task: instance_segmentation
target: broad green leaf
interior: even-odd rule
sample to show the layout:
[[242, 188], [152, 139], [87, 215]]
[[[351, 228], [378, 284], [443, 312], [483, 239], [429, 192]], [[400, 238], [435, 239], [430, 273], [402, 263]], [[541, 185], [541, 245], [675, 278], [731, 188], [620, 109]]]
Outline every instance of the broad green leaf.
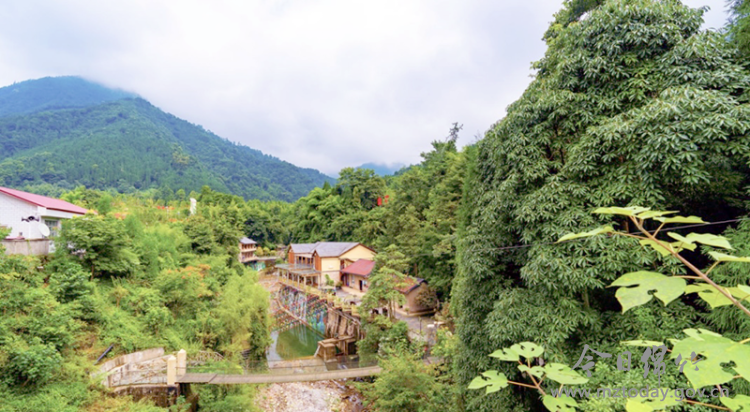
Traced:
[[742, 411], [743, 412], [750, 412], [750, 397], [743, 395], [738, 395], [734, 398], [722, 397], [720, 399], [723, 404], [734, 412]]
[[482, 373], [482, 376], [475, 377], [469, 385], [467, 389], [480, 389], [486, 387], [486, 393], [492, 393], [508, 386], [508, 381], [505, 375], [494, 370], [490, 370]]
[[550, 395], [545, 395], [542, 400], [544, 405], [549, 411], [554, 412], [575, 412], [575, 409], [578, 405], [576, 401], [572, 398], [561, 394], [559, 397], [554, 397]]
[[690, 224], [707, 223], [700, 218], [701, 217], [693, 216], [686, 217], [682, 216], [676, 216], [672, 217], [656, 217], [653, 219], [665, 223], [685, 223]]
[[[683, 372], [694, 388], [723, 384], [733, 380], [735, 375], [739, 375], [745, 378], [750, 377], [750, 345], [743, 345], [715, 333], [701, 329], [699, 330], [689, 329], [685, 331], [689, 338], [674, 341], [671, 358], [681, 357], [682, 362], [688, 361], [683, 368]], [[694, 364], [690, 357], [693, 351], [703, 359]], [[696, 366], [700, 370], [695, 370]]]
[[544, 375], [545, 371], [541, 366], [528, 367], [527, 365], [521, 364], [517, 366], [520, 371], [529, 373], [534, 376], [538, 378], [540, 378]]
[[706, 245], [733, 250], [727, 238], [711, 234], [703, 234], [690, 233], [685, 238], [693, 242], [697, 242]]
[[588, 382], [589, 379], [579, 374], [566, 365], [558, 363], [549, 363], [544, 366], [544, 370], [547, 378], [559, 383], [569, 385], [582, 384]]
[[737, 257], [728, 255], [718, 252], [711, 251], [713, 252], [708, 252], [709, 255], [719, 262], [743, 262], [750, 263], [750, 257]]
[[619, 343], [622, 345], [628, 346], [643, 347], [649, 347], [658, 346], [665, 345], [663, 344], [665, 343], [656, 341], [640, 340], [633, 340], [631, 341], [624, 341]]
[[688, 245], [693, 245], [695, 242], [691, 240], [684, 237], [677, 233], [673, 232], [668, 232], [667, 235], [681, 243]]
[[604, 226], [587, 232], [567, 234], [558, 240], [557, 243], [563, 242], [569, 240], [580, 238], [596, 236], [596, 235], [603, 234], [614, 233], [615, 231], [613, 227], [608, 225], [609, 226]]
[[732, 301], [709, 284], [700, 283], [698, 284], [694, 284], [688, 285], [685, 289], [686, 294], [696, 293], [713, 308], [730, 305], [732, 305]]
[[685, 249], [687, 249], [693, 251], [697, 248], [697, 245], [690, 243], [677, 242], [673, 242], [670, 244], [676, 253], [677, 252], [678, 253]]
[[656, 211], [650, 210], [638, 214], [637, 217], [641, 219], [649, 219], [653, 218], [667, 215], [677, 213], [677, 211]]
[[[625, 274], [613, 282], [610, 286], [621, 286], [616, 293], [616, 297], [621, 304], [624, 312], [633, 307], [645, 304], [651, 300], [652, 296], [656, 297], [663, 302], [665, 306], [670, 302], [682, 295], [685, 291], [686, 283], [684, 279], [675, 277], [669, 277], [655, 272], [643, 271], [638, 271]], [[649, 293], [654, 290], [653, 295]]]
[[[642, 412], [661, 411], [670, 406], [675, 406], [681, 403], [676, 397], [672, 396], [673, 390], [666, 388], [649, 388], [648, 394], [639, 391], [638, 396], [629, 398], [626, 404], [626, 412]], [[663, 396], [666, 392], [666, 397]], [[648, 396], [643, 396], [645, 394]]]
[[650, 208], [638, 207], [637, 205], [632, 207], [618, 207], [600, 208], [596, 209], [593, 213], [600, 214], [608, 214], [630, 216], [636, 216], [636, 215], [650, 210]]
[[687, 335], [692, 338], [700, 339], [711, 338], [721, 338], [722, 336], [721, 334], [704, 329], [700, 328], [698, 329], [687, 329], [683, 331]]
[[652, 412], [655, 410], [651, 406], [647, 405], [632, 398], [627, 400], [625, 407], [626, 412]]
[[510, 348], [502, 348], [504, 349], [497, 350], [488, 356], [492, 357], [497, 358], [504, 361], [519, 361], [520, 359], [519, 354]]
[[531, 342], [522, 342], [517, 344], [512, 345], [510, 349], [518, 354], [523, 357], [528, 359], [537, 357], [541, 356], [544, 352], [543, 347]]
[[656, 242], [650, 239], [644, 239], [639, 241], [640, 244], [645, 246], [649, 246], [651, 247], [658, 252], [663, 256], [667, 256], [671, 254], [671, 252], [667, 249]]
[[743, 285], [739, 285], [736, 287], [730, 287], [725, 289], [730, 292], [732, 296], [739, 300], [748, 300], [750, 297], [750, 287]]

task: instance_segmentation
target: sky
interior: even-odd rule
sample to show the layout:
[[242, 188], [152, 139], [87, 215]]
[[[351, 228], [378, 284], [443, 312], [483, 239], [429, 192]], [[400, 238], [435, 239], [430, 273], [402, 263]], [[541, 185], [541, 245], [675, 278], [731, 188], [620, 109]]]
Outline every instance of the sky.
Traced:
[[[161, 109], [224, 137], [303, 167], [311, 167], [335, 177], [340, 169], [369, 162], [390, 165], [419, 163], [421, 152], [430, 151], [432, 141], [445, 139], [454, 121], [463, 125], [458, 143], [471, 144], [505, 114], [506, 107], [520, 96], [531, 80], [530, 64], [543, 56], [545, 49], [542, 36], [563, 0], [239, 0], [235, 1], [159, 0], [102, 1], [98, 0], [12, 0], [0, 2], [0, 57], [0, 86], [47, 76], [77, 75], [113, 87], [135, 92]], [[720, 28], [726, 20], [725, 0], [685, 0], [690, 7], [710, 6], [704, 28]]]

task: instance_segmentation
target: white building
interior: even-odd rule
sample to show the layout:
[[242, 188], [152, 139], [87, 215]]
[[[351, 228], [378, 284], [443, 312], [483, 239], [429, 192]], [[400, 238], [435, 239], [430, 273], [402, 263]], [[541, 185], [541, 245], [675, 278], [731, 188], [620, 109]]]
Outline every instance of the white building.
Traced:
[[3, 242], [7, 253], [36, 254], [48, 253], [50, 245], [49, 238], [56, 236], [61, 224], [61, 220], [84, 215], [88, 210], [64, 201], [8, 188], [0, 187], [0, 225], [11, 230], [10, 234]]

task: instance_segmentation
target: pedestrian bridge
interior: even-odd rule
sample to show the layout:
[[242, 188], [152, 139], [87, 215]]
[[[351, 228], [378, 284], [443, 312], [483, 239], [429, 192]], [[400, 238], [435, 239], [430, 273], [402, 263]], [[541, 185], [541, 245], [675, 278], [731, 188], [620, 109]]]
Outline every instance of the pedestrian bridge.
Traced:
[[96, 376], [102, 379], [104, 385], [113, 388], [143, 385], [162, 385], [173, 386], [179, 384], [248, 384], [298, 382], [358, 378], [376, 375], [382, 371], [376, 362], [360, 362], [356, 357], [342, 358], [335, 361], [327, 362], [315, 357], [286, 361], [267, 361], [245, 362], [242, 366], [224, 361], [220, 354], [202, 352], [188, 358], [184, 349], [172, 355], [165, 355], [162, 347], [144, 352], [127, 355], [109, 362]]
[[381, 368], [377, 366], [369, 366], [350, 369], [332, 370], [331, 371], [287, 374], [267, 374], [263, 373], [251, 374], [194, 373], [188, 373], [176, 377], [176, 383], [222, 384], [250, 384], [273, 383], [299, 382], [358, 378], [376, 375], [381, 372]]

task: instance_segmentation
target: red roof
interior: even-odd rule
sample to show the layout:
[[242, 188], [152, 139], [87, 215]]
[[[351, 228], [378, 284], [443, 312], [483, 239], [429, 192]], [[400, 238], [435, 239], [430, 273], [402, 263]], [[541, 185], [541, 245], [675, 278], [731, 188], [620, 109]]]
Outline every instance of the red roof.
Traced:
[[407, 294], [409, 293], [423, 283], [427, 282], [423, 279], [410, 276], [406, 276], [404, 282], [398, 290], [402, 293]]
[[50, 210], [53, 210], [78, 214], [86, 214], [87, 209], [77, 206], [65, 201], [25, 192], [4, 187], [0, 187], [0, 192], [38, 206], [44, 207]]
[[340, 271], [344, 273], [368, 277], [372, 271], [374, 266], [374, 261], [364, 259], [360, 259]]

